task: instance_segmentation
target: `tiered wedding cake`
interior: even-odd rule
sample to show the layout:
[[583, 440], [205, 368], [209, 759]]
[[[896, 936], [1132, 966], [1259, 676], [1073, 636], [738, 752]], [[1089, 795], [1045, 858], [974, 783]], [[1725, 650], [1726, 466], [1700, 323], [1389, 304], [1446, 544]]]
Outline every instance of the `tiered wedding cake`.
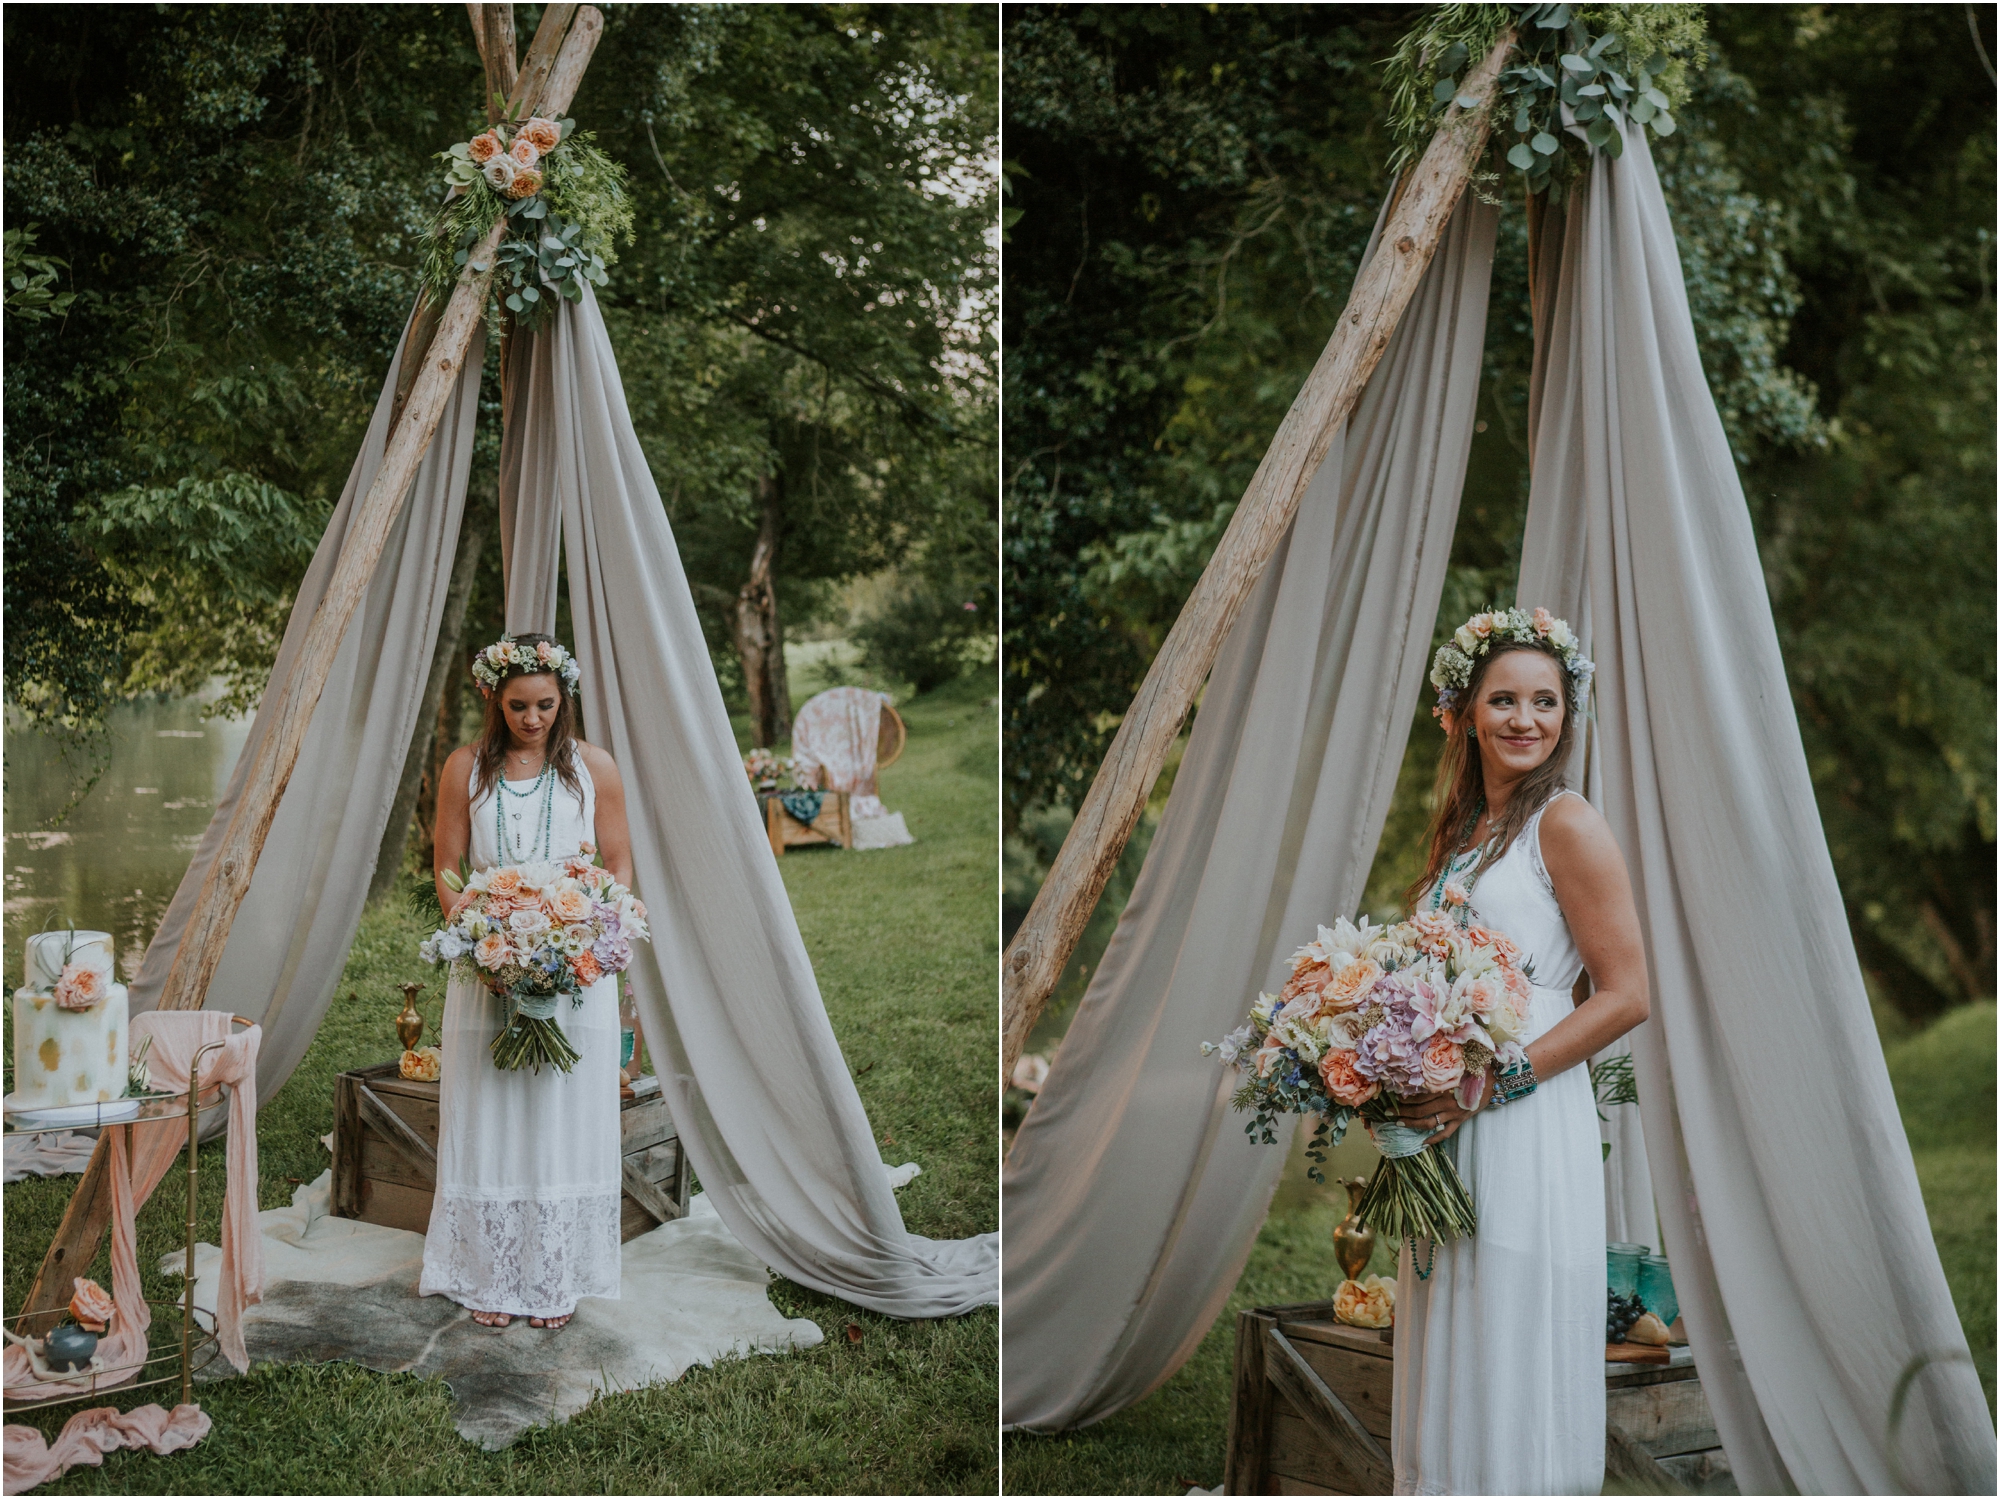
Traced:
[[128, 995], [126, 987], [114, 982], [111, 937], [105, 932], [69, 930], [37, 933], [27, 938], [23, 987], [13, 995], [14, 1092], [7, 1100], [10, 1109], [47, 1108], [108, 1102], [125, 1096], [128, 1076]]

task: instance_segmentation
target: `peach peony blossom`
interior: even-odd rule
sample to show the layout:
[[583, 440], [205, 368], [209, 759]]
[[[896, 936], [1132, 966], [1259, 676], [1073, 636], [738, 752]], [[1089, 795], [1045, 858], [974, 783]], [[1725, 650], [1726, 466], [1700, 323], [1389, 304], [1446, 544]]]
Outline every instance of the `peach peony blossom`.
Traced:
[[543, 154], [554, 149], [562, 139], [559, 122], [540, 117], [531, 117], [520, 125], [518, 137], [529, 141]]
[[1454, 1086], [1463, 1074], [1463, 1048], [1445, 1035], [1436, 1035], [1426, 1044], [1420, 1054], [1420, 1063], [1424, 1083], [1430, 1090], [1439, 1091]]
[[1351, 1051], [1329, 1050], [1321, 1060], [1320, 1074], [1329, 1094], [1338, 1102], [1355, 1108], [1377, 1096], [1380, 1090], [1379, 1084], [1363, 1078], [1355, 1067], [1355, 1054]]
[[1370, 1275], [1364, 1284], [1345, 1279], [1337, 1289], [1334, 1301], [1335, 1318], [1340, 1322], [1355, 1326], [1380, 1329], [1393, 1326], [1396, 1285], [1394, 1279]]
[[499, 968], [505, 963], [508, 955], [508, 945], [505, 937], [500, 932], [492, 932], [480, 939], [474, 948], [474, 957], [479, 965], [490, 970]]
[[79, 964], [71, 964], [64, 967], [54, 989], [54, 998], [57, 1006], [65, 1010], [80, 1011], [92, 1008], [104, 998], [107, 992], [106, 976], [97, 969]]
[[403, 1079], [419, 1081], [438, 1081], [441, 1073], [441, 1053], [437, 1047], [426, 1046], [413, 1050], [404, 1050], [399, 1060], [399, 1074]]
[[474, 163], [482, 165], [504, 152], [506, 148], [496, 132], [490, 130], [473, 138], [468, 144], [469, 154]]
[[1332, 976], [1323, 991], [1324, 1002], [1336, 1012], [1350, 1010], [1359, 1006], [1383, 974], [1382, 968], [1372, 960], [1363, 958], [1351, 962]]
[[68, 1307], [72, 1317], [87, 1331], [101, 1334], [105, 1332], [115, 1309], [113, 1298], [94, 1281], [77, 1277], [73, 1282], [75, 1292]]
[[[519, 169], [530, 169], [535, 167], [541, 153], [533, 143], [524, 137], [517, 136], [508, 153]], [[538, 653], [542, 661], [548, 660], [546, 644], [539, 645]]]
[[517, 172], [505, 190], [508, 196], [517, 199], [524, 199], [532, 196], [541, 190], [543, 183], [542, 173], [533, 169], [524, 169]]

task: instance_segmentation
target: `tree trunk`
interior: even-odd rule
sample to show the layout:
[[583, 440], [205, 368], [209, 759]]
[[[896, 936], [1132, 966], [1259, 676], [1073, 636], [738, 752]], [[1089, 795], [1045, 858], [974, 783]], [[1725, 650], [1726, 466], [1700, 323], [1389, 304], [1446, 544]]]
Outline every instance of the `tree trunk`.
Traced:
[[[369, 892], [371, 902], [393, 889], [402, 874], [411, 827], [423, 789], [430, 787], [431, 817], [425, 820], [423, 841], [428, 854], [435, 813], [435, 765], [442, 761], [434, 752], [442, 736], [446, 755], [454, 747], [448, 742], [456, 725], [457, 681], [465, 675], [464, 626], [488, 529], [487, 517], [482, 513], [464, 519], [436, 645], [414, 731], [384, 835]], [[439, 710], [448, 696], [453, 712], [448, 719]]]
[[1462, 95], [1472, 108], [1449, 105], [1439, 129], [1387, 217], [1378, 252], [1358, 276], [1328, 344], [1278, 430], [1209, 562], [1154, 660], [1080, 808], [1061, 849], [1003, 960], [1003, 1086], [1115, 868], [1189, 709], [1240, 610], [1296, 513], [1299, 501], [1384, 351], [1438, 244], [1486, 143], [1497, 77], [1516, 35], [1510, 28], [1464, 79]]
[[762, 517], [747, 580], [738, 592], [735, 605], [734, 634], [749, 701], [753, 743], [759, 747], [772, 747], [788, 731], [792, 716], [784, 658], [782, 628], [775, 597], [774, 578], [782, 513], [781, 489], [775, 477], [767, 475], [756, 482]]

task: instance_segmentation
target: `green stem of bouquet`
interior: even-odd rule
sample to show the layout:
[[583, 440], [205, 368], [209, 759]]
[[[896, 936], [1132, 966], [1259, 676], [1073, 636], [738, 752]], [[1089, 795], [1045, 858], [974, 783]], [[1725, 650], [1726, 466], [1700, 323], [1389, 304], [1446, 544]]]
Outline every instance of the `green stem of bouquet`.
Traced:
[[1358, 1218], [1393, 1242], [1415, 1237], [1440, 1242], [1470, 1235], [1477, 1229], [1476, 1209], [1452, 1159], [1434, 1144], [1411, 1156], [1381, 1159], [1354, 1212]]
[[570, 1044], [560, 1027], [554, 1020], [546, 1020], [517, 1014], [492, 1042], [490, 1050], [496, 1064], [501, 1070], [520, 1070], [526, 1066], [538, 1074], [544, 1065], [551, 1065], [564, 1074], [569, 1073], [580, 1055]]

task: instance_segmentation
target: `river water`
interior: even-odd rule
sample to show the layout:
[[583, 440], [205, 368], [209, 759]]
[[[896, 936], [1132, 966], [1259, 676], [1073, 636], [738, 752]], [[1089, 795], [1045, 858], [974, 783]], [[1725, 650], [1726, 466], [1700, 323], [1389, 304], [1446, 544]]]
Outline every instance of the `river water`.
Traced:
[[108, 718], [108, 765], [92, 790], [59, 823], [51, 821], [75, 792], [77, 776], [53, 742], [9, 711], [5, 729], [5, 845], [4, 930], [7, 987], [20, 983], [26, 935], [45, 927], [74, 926], [111, 932], [120, 976], [130, 979], [192, 856], [248, 734], [251, 719], [204, 719], [198, 699], [148, 699], [116, 707]]

